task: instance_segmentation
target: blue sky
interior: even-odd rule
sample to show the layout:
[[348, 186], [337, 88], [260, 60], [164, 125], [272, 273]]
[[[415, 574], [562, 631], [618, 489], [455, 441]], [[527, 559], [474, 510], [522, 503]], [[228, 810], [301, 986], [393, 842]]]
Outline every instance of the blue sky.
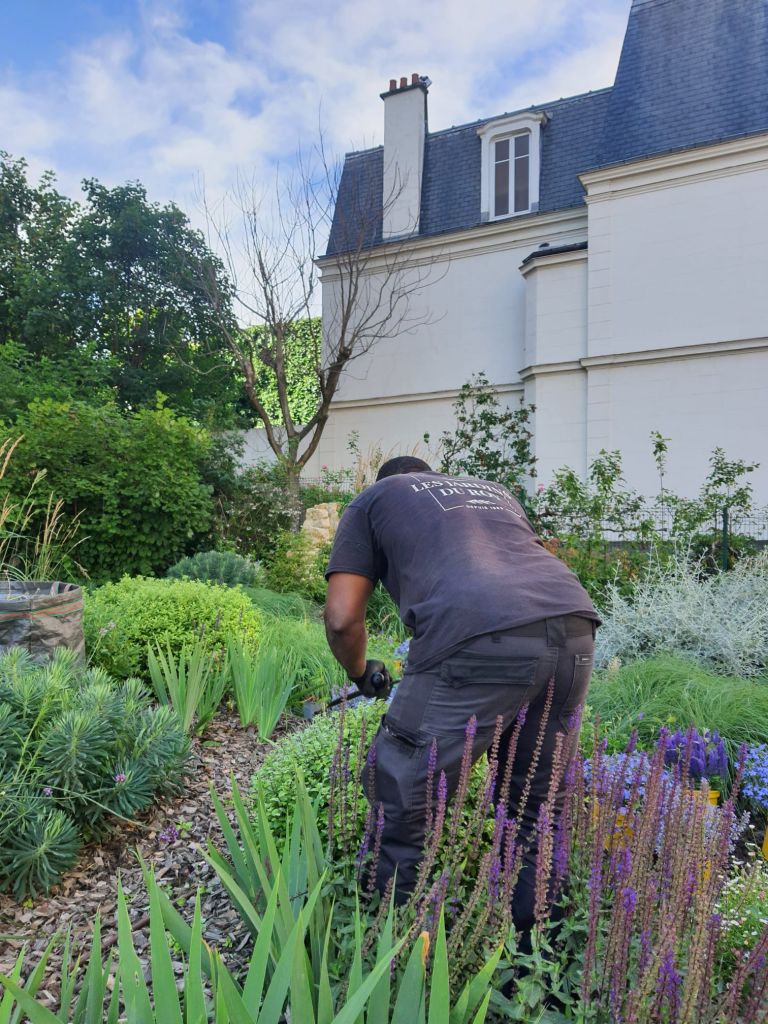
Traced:
[[224, 192], [238, 173], [270, 181], [277, 166], [292, 162], [298, 146], [311, 146], [321, 121], [329, 149], [335, 153], [382, 142], [383, 109], [379, 96], [391, 78], [418, 72], [433, 79], [428, 105], [432, 130], [612, 84], [631, 0], [359, 0], [0, 0], [0, 148], [27, 159], [34, 174], [53, 168], [64, 191], [76, 195], [81, 178], [92, 175], [111, 185], [129, 179], [141, 179], [157, 201], [175, 200], [193, 215], [196, 183], [203, 179], [212, 194]]

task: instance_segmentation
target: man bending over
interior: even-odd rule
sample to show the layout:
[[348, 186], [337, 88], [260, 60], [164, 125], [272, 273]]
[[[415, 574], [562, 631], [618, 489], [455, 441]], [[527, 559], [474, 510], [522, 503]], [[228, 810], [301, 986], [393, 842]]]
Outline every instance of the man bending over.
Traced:
[[457, 787], [468, 719], [477, 716], [472, 758], [477, 759], [491, 746], [498, 716], [504, 721], [499, 754], [499, 777], [503, 777], [514, 721], [523, 704], [529, 705], [511, 770], [509, 813], [516, 816], [551, 684], [553, 694], [540, 759], [520, 822], [519, 840], [528, 846], [511, 907], [516, 927], [528, 932], [533, 923], [537, 814], [549, 788], [557, 732], [566, 733], [564, 757], [570, 760], [577, 741], [574, 713], [583, 705], [592, 669], [595, 628], [600, 623], [589, 597], [575, 575], [541, 544], [518, 501], [501, 484], [433, 472], [423, 460], [403, 456], [383, 463], [375, 482], [349, 505], [342, 517], [330, 557], [325, 618], [329, 647], [361, 692], [374, 696], [386, 675], [382, 662], [366, 660], [365, 608], [376, 583], [381, 580], [413, 634], [405, 672], [376, 738], [374, 806], [383, 805], [385, 821], [375, 883], [382, 892], [396, 869], [396, 900], [404, 902], [414, 885], [424, 842], [428, 760], [433, 738], [437, 746], [436, 780], [444, 770], [450, 796]]

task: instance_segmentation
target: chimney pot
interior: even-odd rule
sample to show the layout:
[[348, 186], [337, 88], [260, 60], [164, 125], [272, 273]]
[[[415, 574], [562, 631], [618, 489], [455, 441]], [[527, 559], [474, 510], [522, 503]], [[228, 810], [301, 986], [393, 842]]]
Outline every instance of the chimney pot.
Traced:
[[400, 78], [400, 89], [404, 89], [407, 88], [408, 82], [407, 83], [407, 78], [404, 76]]
[[418, 73], [413, 73], [411, 77], [411, 84], [414, 86], [419, 84], [419, 77]]
[[394, 79], [390, 79], [389, 86], [389, 90], [394, 92], [397, 88], [397, 80], [393, 78]]

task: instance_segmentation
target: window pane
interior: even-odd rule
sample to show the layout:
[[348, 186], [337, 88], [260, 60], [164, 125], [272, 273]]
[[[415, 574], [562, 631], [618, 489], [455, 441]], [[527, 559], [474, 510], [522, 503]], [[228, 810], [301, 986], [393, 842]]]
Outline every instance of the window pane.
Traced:
[[529, 157], [525, 155], [514, 160], [514, 211], [517, 212], [527, 210], [529, 206]]
[[498, 164], [499, 161], [508, 160], [510, 156], [509, 138], [495, 143], [495, 160]]
[[505, 215], [509, 213], [509, 162], [497, 162], [495, 166], [495, 193], [494, 216], [500, 216]]
[[515, 156], [517, 157], [527, 155], [529, 152], [530, 136], [528, 133], [524, 133], [515, 137]]

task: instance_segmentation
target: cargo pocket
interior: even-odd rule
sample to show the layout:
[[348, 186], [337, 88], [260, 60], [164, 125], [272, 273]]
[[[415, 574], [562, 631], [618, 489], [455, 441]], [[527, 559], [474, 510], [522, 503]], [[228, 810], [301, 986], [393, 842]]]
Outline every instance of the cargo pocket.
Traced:
[[472, 684], [489, 685], [517, 685], [530, 686], [536, 682], [538, 665], [542, 659], [534, 656], [520, 657], [502, 657], [471, 652], [467, 652], [452, 657], [443, 662], [440, 668], [440, 678], [452, 687], [457, 688]]
[[502, 656], [476, 652], [460, 652], [444, 661], [439, 670], [439, 683], [435, 686], [423, 727], [438, 734], [463, 732], [471, 715], [476, 716], [478, 742], [493, 733], [498, 715], [502, 717], [504, 729], [508, 726], [522, 705], [534, 699], [541, 689], [554, 674], [558, 651], [556, 649], [541, 655]]
[[592, 652], [588, 654], [577, 654], [573, 656], [573, 664], [568, 692], [557, 713], [558, 720], [563, 728], [567, 730], [571, 727], [574, 714], [585, 701], [593, 668], [594, 656]]
[[383, 802], [386, 819], [406, 819], [414, 812], [414, 789], [417, 782], [423, 787], [426, 776], [426, 741], [420, 734], [412, 732], [398, 724], [389, 723], [385, 715], [376, 738], [375, 771], [375, 803]]

